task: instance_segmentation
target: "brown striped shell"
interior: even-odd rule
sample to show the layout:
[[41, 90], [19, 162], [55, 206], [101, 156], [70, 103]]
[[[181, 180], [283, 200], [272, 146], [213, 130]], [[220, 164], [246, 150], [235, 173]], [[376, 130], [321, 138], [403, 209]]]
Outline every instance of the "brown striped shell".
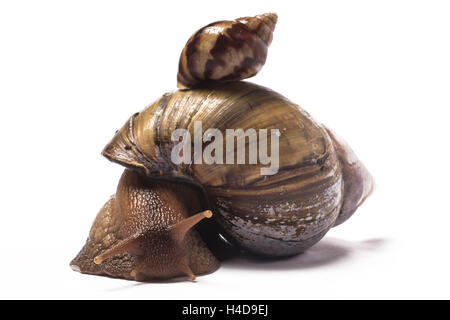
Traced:
[[277, 15], [273, 13], [267, 13], [253, 17], [245, 17], [230, 21], [220, 21], [212, 23], [198, 30], [188, 41], [181, 54], [177, 79], [179, 88], [189, 88], [205, 81], [226, 81], [241, 80], [254, 76], [262, 67], [266, 60], [268, 48], [272, 40], [272, 36], [277, 20]]
[[[191, 90], [180, 90], [163, 96], [140, 113], [133, 115], [105, 148], [103, 153], [108, 159], [152, 177], [191, 182], [202, 187], [208, 198], [217, 219], [232, 239], [248, 250], [258, 254], [273, 256], [285, 256], [301, 252], [321, 239], [331, 227], [349, 217], [372, 189], [372, 180], [366, 169], [353, 155], [348, 147], [340, 142], [322, 126], [312, 119], [308, 113], [281, 95], [269, 89], [247, 82], [208, 83]], [[217, 128], [225, 135], [225, 129], [278, 129], [281, 133], [279, 137], [279, 169], [276, 174], [261, 176], [262, 164], [174, 164], [171, 160], [171, 153], [174, 143], [171, 138], [173, 130], [181, 128], [186, 129], [194, 137], [194, 121], [202, 121], [202, 134], [209, 128]], [[249, 143], [247, 139], [244, 145], [247, 159]]]

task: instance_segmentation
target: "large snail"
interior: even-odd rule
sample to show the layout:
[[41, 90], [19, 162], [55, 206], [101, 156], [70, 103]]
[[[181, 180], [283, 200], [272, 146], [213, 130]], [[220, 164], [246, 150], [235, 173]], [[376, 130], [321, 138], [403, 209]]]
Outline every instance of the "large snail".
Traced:
[[[303, 252], [321, 239], [329, 229], [347, 220], [372, 191], [373, 181], [369, 173], [347, 145], [331, 131], [313, 120], [307, 112], [274, 91], [242, 80], [255, 74], [264, 64], [277, 17], [275, 13], [214, 23], [194, 33], [181, 54], [177, 85], [185, 89], [165, 94], [158, 100], [130, 118], [103, 150], [103, 156], [126, 167], [115, 194], [100, 211], [92, 227], [86, 244], [70, 265], [81, 272], [137, 280], [165, 279], [183, 276], [191, 277], [211, 272], [219, 267], [220, 241], [254, 254], [272, 257], [290, 256]], [[213, 218], [202, 221], [200, 233], [193, 226], [213, 214]], [[272, 163], [261, 161], [264, 153], [271, 156]], [[173, 154], [182, 154], [182, 161], [174, 160]], [[231, 128], [234, 135], [228, 135]]]

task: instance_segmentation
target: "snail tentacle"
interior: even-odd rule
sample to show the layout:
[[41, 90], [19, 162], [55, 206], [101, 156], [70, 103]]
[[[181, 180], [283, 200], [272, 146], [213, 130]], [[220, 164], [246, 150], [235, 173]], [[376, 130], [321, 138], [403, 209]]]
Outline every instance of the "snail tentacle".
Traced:
[[142, 255], [142, 252], [138, 237], [132, 237], [121, 241], [116, 245], [99, 255], [94, 258], [94, 263], [98, 265], [107, 259], [112, 257], [118, 255], [126, 253], [131, 253], [134, 255]]
[[189, 217], [179, 222], [171, 227], [170, 228], [170, 232], [172, 237], [175, 241], [180, 243], [184, 240], [186, 233], [198, 223], [205, 218], [210, 218], [212, 217], [212, 213], [209, 209]]

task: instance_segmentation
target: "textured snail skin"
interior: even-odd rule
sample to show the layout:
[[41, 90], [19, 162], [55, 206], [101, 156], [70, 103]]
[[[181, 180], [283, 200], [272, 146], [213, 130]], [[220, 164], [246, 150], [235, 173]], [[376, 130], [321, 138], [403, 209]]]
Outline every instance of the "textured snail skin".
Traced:
[[90, 231], [88, 240], [80, 252], [71, 263], [72, 268], [80, 272], [143, 281], [157, 279], [165, 279], [188, 276], [192, 279], [197, 275], [213, 272], [218, 268], [220, 263], [210, 251], [195, 230], [188, 231], [197, 221], [185, 222], [195, 219], [197, 215], [187, 217], [201, 209], [201, 201], [194, 187], [186, 185], [148, 179], [130, 170], [125, 170], [119, 183], [116, 194], [104, 206], [99, 213]]
[[272, 40], [272, 36], [277, 20], [277, 15], [273, 13], [267, 13], [262, 15], [240, 18], [233, 21], [220, 21], [212, 23], [198, 30], [188, 41], [181, 54], [177, 79], [179, 88], [188, 88], [206, 81], [228, 81], [241, 80], [254, 76], [262, 67], [266, 60], [268, 48]]
[[[102, 152], [108, 159], [138, 171], [147, 176], [195, 183], [205, 190], [218, 221], [235, 242], [253, 253], [270, 256], [288, 256], [304, 251], [322, 238], [335, 223], [348, 218], [361, 202], [361, 194], [368, 195], [372, 182], [370, 175], [361, 176], [361, 171], [349, 170], [356, 176], [348, 175], [348, 186], [352, 182], [356, 186], [345, 189], [343, 173], [348, 166], [343, 148], [336, 148], [332, 139], [324, 127], [313, 120], [308, 113], [279, 94], [271, 90], [251, 83], [239, 81], [235, 82], [208, 84], [189, 90], [180, 90], [163, 96], [140, 113], [132, 116]], [[216, 128], [223, 132], [228, 128], [280, 130], [279, 145], [280, 160], [278, 173], [271, 176], [261, 176], [260, 170], [264, 165], [190, 164], [175, 165], [170, 157], [174, 144], [171, 140], [171, 133], [178, 128], [186, 129], [194, 136], [193, 121], [203, 121], [203, 132], [209, 128]], [[244, 152], [248, 152], [248, 140]]]

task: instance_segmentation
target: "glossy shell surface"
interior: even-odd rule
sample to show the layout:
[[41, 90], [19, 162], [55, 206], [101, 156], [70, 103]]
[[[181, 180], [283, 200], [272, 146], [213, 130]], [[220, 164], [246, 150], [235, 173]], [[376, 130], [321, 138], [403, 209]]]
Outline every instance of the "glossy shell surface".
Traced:
[[198, 30], [188, 41], [181, 54], [177, 79], [179, 88], [189, 88], [203, 82], [214, 81], [228, 81], [241, 80], [254, 76], [263, 66], [266, 60], [268, 48], [272, 40], [274, 28], [278, 18], [273, 12], [253, 17], [240, 18], [233, 21], [220, 21], [212, 23]]
[[[210, 199], [219, 222], [240, 245], [255, 253], [274, 256], [284, 256], [301, 252], [319, 240], [335, 222], [343, 201], [341, 168], [331, 140], [325, 129], [317, 123], [300, 107], [272, 90], [248, 82], [229, 82], [231, 83], [214, 84], [191, 90], [181, 90], [164, 95], [142, 112], [131, 117], [105, 148], [103, 154], [111, 160], [140, 171], [149, 176], [186, 181], [202, 186]], [[185, 164], [175, 165], [171, 160], [171, 153], [174, 143], [170, 136], [175, 129], [184, 128], [194, 136], [194, 121], [202, 121], [202, 135], [208, 128], [216, 128], [225, 134], [226, 129], [279, 129], [279, 171], [273, 175], [261, 176], [262, 164]], [[244, 152], [248, 153], [250, 142], [246, 139]]]

